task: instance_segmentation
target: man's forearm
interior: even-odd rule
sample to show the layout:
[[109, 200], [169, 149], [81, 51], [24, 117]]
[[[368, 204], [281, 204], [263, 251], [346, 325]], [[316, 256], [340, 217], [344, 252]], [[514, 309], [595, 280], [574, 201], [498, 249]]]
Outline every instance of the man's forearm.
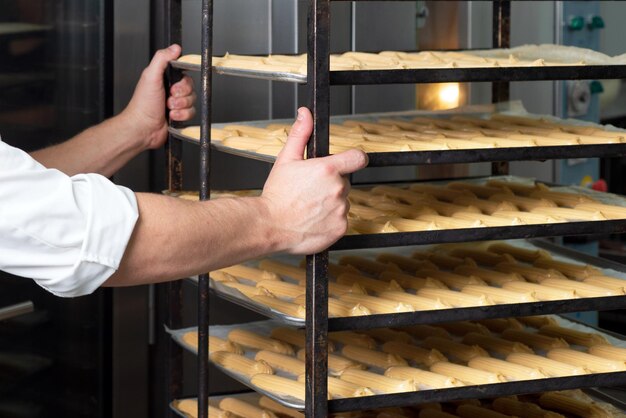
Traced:
[[247, 259], [282, 250], [285, 244], [292, 241], [293, 237], [283, 236], [279, 229], [273, 223], [262, 198], [221, 199], [208, 202], [192, 202], [156, 195], [138, 194], [139, 220], [118, 271], [106, 282], [105, 286], [126, 286], [165, 281], [199, 274], [241, 262]]
[[120, 115], [84, 131], [68, 141], [39, 151], [34, 152], [30, 155], [47, 168], [55, 168], [71, 176], [83, 173], [98, 173], [110, 177], [132, 159], [146, 148], [145, 142], [140, 135], [134, 132], [132, 121], [127, 120], [125, 116]]

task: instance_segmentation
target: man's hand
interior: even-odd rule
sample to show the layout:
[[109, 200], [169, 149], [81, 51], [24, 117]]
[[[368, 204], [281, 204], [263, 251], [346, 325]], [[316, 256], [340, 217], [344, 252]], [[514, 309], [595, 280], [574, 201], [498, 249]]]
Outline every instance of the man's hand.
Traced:
[[[167, 137], [167, 124], [164, 106], [166, 95], [163, 80], [164, 73], [170, 61], [179, 58], [182, 49], [177, 45], [173, 45], [168, 48], [157, 51], [150, 64], [143, 72], [130, 103], [121, 115], [128, 121], [128, 125], [137, 130], [137, 137], [144, 142], [143, 146], [147, 149], [156, 149], [163, 145]], [[189, 76], [185, 76], [182, 80], [172, 86], [170, 92], [171, 96], [167, 101], [167, 106], [170, 118], [175, 121], [185, 121], [194, 117], [196, 96], [193, 90], [193, 81]]]
[[312, 132], [313, 121], [310, 111], [306, 108], [300, 108], [298, 112], [298, 118], [291, 130], [287, 143], [281, 152], [265, 185], [262, 196], [268, 207], [273, 228], [281, 233], [285, 251], [298, 254], [311, 254], [324, 250], [344, 235], [347, 229], [347, 216], [350, 207], [347, 198], [350, 188], [349, 182], [344, 176], [366, 167], [368, 162], [367, 155], [361, 151], [355, 149], [328, 157], [303, 160], [305, 148]]

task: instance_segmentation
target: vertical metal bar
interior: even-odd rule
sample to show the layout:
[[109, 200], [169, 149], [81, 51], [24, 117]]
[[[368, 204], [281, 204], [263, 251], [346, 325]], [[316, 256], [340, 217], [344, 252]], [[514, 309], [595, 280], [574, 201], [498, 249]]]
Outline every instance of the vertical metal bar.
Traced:
[[[182, 374], [183, 363], [181, 347], [174, 343], [168, 335], [161, 336], [166, 340], [165, 379], [167, 383], [167, 394], [166, 405], [159, 405], [165, 408], [170, 401], [181, 396], [183, 379]], [[182, 177], [183, 173], [182, 162], [182, 141], [170, 136], [166, 144], [167, 186], [170, 191], [178, 191], [182, 189]], [[176, 329], [182, 327], [182, 284], [179, 280], [158, 286], [165, 287], [163, 300], [166, 304], [165, 321], [166, 326], [171, 329]], [[165, 0], [164, 21], [166, 25], [165, 40], [166, 46], [175, 43], [182, 44], [182, 0]], [[168, 87], [182, 78], [182, 74], [174, 69], [169, 69], [166, 74], [166, 83]]]
[[[328, 385], [327, 381], [328, 369], [328, 345], [327, 341], [328, 331], [328, 251], [307, 257], [306, 309], [306, 414], [307, 418], [326, 418], [328, 414]], [[313, 135], [308, 145], [307, 152], [309, 158], [326, 156], [329, 152], [329, 126], [330, 104], [329, 63], [330, 39], [330, 7], [329, 0], [310, 0], [308, 18], [308, 89], [310, 104], [314, 122]]]
[[[202, 39], [201, 98], [201, 128], [200, 151], [200, 200], [205, 201], [210, 199], [210, 172], [212, 111], [211, 107], [212, 87], [213, 21], [213, 0], [202, 0]], [[198, 310], [198, 328], [199, 332], [198, 351], [198, 418], [208, 418], [209, 380], [209, 362], [208, 341], [209, 319], [209, 274], [204, 274], [199, 277]]]
[[[510, 0], [496, 0], [492, 1], [493, 9], [493, 48], [510, 48], [510, 22], [511, 4]], [[492, 86], [492, 102], [495, 103], [508, 101], [510, 96], [510, 86], [508, 82], [494, 82]], [[508, 174], [509, 170], [509, 162], [494, 162], [492, 165], [492, 174], [497, 175]]]

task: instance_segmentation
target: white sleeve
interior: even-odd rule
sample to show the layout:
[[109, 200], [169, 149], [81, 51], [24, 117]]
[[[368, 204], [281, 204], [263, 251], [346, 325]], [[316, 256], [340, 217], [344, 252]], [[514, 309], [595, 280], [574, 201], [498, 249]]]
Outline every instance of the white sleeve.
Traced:
[[118, 268], [138, 217], [138, 210], [135, 195], [128, 189], [117, 186], [101, 175], [89, 174], [70, 177], [57, 170], [45, 168], [24, 152], [9, 146], [0, 140], [0, 269], [15, 275], [34, 279], [38, 284], [55, 295], [66, 297], [72, 297], [90, 294], [106, 281]]

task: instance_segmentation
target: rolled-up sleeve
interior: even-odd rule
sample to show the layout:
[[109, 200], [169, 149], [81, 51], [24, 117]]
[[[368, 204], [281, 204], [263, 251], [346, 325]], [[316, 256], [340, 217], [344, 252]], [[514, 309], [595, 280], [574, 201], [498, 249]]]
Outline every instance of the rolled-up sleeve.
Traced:
[[116, 186], [105, 177], [95, 174], [83, 174], [71, 177], [57, 170], [45, 168], [21, 150], [9, 146], [0, 140], [0, 269], [15, 275], [33, 279], [41, 286], [55, 295], [66, 297], [72, 297], [90, 294], [106, 281], [118, 268], [138, 218], [137, 202], [134, 193], [124, 187]]

